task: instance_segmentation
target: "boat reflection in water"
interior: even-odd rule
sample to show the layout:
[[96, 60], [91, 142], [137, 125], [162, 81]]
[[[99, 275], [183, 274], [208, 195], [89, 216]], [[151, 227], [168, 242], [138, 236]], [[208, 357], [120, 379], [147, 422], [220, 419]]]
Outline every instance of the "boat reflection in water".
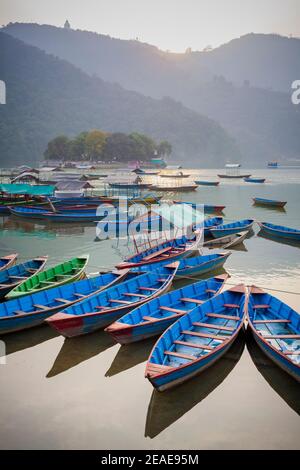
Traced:
[[266, 239], [267, 240], [275, 242], [282, 244], [288, 245], [294, 247], [300, 248], [300, 244], [298, 241], [286, 239], [285, 238], [277, 237], [267, 234], [263, 231], [262, 230], [257, 233], [257, 237]]
[[22, 236], [30, 234], [30, 236], [37, 236], [43, 238], [54, 238], [57, 236], [84, 235], [85, 231], [85, 227], [91, 226], [94, 227], [96, 223], [69, 223], [66, 227], [66, 224], [60, 223], [43, 223], [39, 221], [39, 224], [33, 219], [30, 221], [20, 219], [12, 218], [8, 218], [1, 222], [0, 227], [7, 232], [8, 232], [15, 236]]
[[257, 369], [277, 394], [298, 414], [300, 414], [300, 392], [299, 394], [300, 387], [296, 380], [270, 360], [257, 344], [250, 332], [246, 332], [246, 343], [248, 351]]
[[51, 368], [46, 377], [49, 378], [53, 377], [70, 369], [100, 354], [110, 348], [116, 345], [112, 338], [103, 331], [96, 331], [98, 332], [72, 338], [66, 338]]
[[7, 334], [3, 336], [0, 336], [0, 340], [5, 342], [6, 351], [6, 355], [12, 354], [16, 352], [28, 349], [43, 343], [54, 338], [59, 337], [58, 333], [45, 325], [40, 325], [33, 328], [12, 333]]
[[166, 429], [208, 396], [214, 390], [220, 385], [233, 369], [238, 362], [244, 349], [245, 343], [245, 335], [242, 330], [237, 339], [227, 353], [218, 361], [198, 376], [183, 384], [175, 388], [162, 393], [155, 390], [153, 390], [148, 409], [145, 430], [145, 437], [153, 438]]

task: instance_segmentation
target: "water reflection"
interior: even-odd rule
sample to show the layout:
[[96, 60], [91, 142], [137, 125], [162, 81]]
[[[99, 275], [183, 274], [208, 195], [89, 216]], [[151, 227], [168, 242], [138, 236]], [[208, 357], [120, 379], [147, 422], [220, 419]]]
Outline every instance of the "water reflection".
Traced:
[[261, 230], [262, 231], [258, 232], [257, 237], [272, 241], [278, 243], [288, 245], [294, 247], [300, 248], [300, 243], [295, 240], [290, 240], [282, 238], [275, 237], [269, 234], [268, 234]]
[[257, 369], [277, 394], [298, 414], [300, 414], [300, 387], [299, 383], [267, 357], [257, 344], [250, 332], [247, 332], [246, 339], [247, 348], [252, 359]]
[[145, 437], [154, 438], [164, 430], [174, 423], [185, 414], [208, 396], [213, 390], [219, 386], [233, 369], [241, 357], [245, 344], [245, 336], [242, 331], [229, 351], [216, 363], [196, 377], [186, 383], [168, 391], [162, 393], [154, 390], [149, 403], [145, 429]]
[[65, 339], [63, 344], [51, 368], [46, 377], [49, 378], [53, 377], [70, 369], [78, 365], [103, 352], [116, 344], [110, 336], [102, 330], [94, 333], [77, 337]]
[[110, 377], [129, 369], [147, 360], [150, 354], [152, 348], [157, 339], [158, 338], [149, 338], [143, 341], [125, 345], [122, 345], [119, 349], [111, 365], [105, 374], [106, 377]]
[[1, 336], [0, 339], [5, 342], [6, 348], [6, 355], [7, 355], [36, 346], [44, 342], [59, 336], [57, 332], [51, 328], [45, 325], [40, 325], [33, 328]]

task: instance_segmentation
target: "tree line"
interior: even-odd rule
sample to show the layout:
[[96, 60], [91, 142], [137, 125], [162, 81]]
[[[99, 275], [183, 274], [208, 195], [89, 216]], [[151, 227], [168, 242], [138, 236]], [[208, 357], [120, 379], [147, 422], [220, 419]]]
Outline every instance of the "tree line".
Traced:
[[140, 133], [135, 132], [130, 134], [120, 133], [109, 133], [95, 129], [88, 132], [82, 132], [72, 139], [69, 138], [65, 135], [60, 135], [49, 141], [44, 154], [45, 159], [50, 160], [60, 160], [67, 161], [71, 160], [80, 161], [101, 161], [105, 162], [122, 161], [127, 162], [133, 160], [148, 161], [155, 156], [161, 157], [170, 155], [172, 151], [172, 145], [167, 141], [162, 141], [158, 143], [148, 136]]

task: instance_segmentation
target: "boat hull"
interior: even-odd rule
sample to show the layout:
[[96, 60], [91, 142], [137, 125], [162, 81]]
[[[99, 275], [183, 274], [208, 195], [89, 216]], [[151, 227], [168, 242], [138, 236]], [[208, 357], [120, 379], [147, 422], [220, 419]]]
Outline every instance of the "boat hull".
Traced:
[[259, 223], [260, 228], [263, 232], [276, 238], [282, 238], [295, 241], [300, 242], [300, 232], [285, 231], [283, 230], [274, 229], [265, 225], [261, 223]]
[[218, 174], [219, 179], [220, 178], [233, 179], [238, 179], [249, 178], [251, 175], [252, 174], [234, 175]]
[[253, 201], [255, 205], [259, 205], [263, 206], [272, 207], [283, 208], [286, 204], [288, 202], [284, 201], [268, 200], [267, 199], [253, 198]]
[[181, 269], [179, 268], [176, 274], [176, 277], [198, 274], [204, 274], [212, 270], [220, 268], [223, 266], [231, 252], [227, 252], [229, 253], [224, 257], [211, 260], [205, 263], [190, 267], [188, 267]]
[[195, 180], [195, 184], [197, 184], [203, 186], [217, 186], [221, 183], [219, 181], [213, 182], [207, 181]]
[[216, 229], [211, 230], [211, 233], [215, 239], [223, 237], [227, 235], [231, 235], [236, 234], [242, 231], [249, 231], [252, 227], [253, 223], [243, 226], [241, 226], [234, 228], [235, 227], [223, 229], [214, 228]]

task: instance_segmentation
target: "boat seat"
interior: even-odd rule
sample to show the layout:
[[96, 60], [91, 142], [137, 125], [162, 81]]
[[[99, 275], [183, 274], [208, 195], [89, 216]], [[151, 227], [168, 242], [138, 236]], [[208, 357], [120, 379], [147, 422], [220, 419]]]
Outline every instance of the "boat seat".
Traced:
[[174, 344], [182, 345], [184, 346], [191, 347], [201, 349], [209, 350], [213, 350], [214, 348], [211, 346], [198, 343], [189, 342], [181, 340], [176, 340], [175, 339]]
[[210, 293], [214, 293], [214, 294], [218, 291], [211, 289], [206, 289], [206, 291], [204, 292]]
[[43, 305], [37, 304], [33, 304], [34, 307], [41, 310], [48, 310], [49, 307]]
[[112, 303], [128, 304], [132, 304], [132, 302], [123, 300], [113, 299], [109, 299], [109, 302]]
[[165, 248], [164, 248], [149, 255], [145, 256], [147, 257], [142, 258], [147, 261], [158, 256], [159, 256], [164, 253], [171, 250], [173, 248], [171, 247], [167, 247]]
[[193, 325], [194, 326], [208, 328], [217, 329], [227, 331], [231, 331], [231, 332], [235, 330], [235, 328], [225, 326], [221, 325], [206, 323], [198, 322], [194, 322]]
[[58, 302], [65, 303], [63, 304], [69, 303], [69, 300], [64, 299], [60, 298], [55, 298], [54, 300]]
[[81, 298], [86, 296], [83, 294], [78, 293], [74, 293], [74, 296]]
[[35, 272], [38, 270], [31, 268], [27, 268], [26, 271], [30, 273], [31, 274], [37, 273]]
[[153, 317], [147, 316], [143, 316], [142, 319], [146, 321], [155, 321], [158, 319]]
[[206, 315], [207, 317], [216, 318], [221, 318], [229, 320], [238, 321], [240, 320], [240, 318], [239, 316], [235, 316], [223, 314], [219, 314], [215, 313], [211, 312], [213, 313], [207, 313]]
[[9, 284], [0, 284], [0, 288], [6, 288], [12, 285], [8, 283]]
[[284, 319], [271, 319], [269, 320], [254, 320], [253, 323], [256, 324], [275, 323], [290, 323], [291, 321], [292, 320]]
[[267, 334], [269, 335], [263, 336], [264, 339], [300, 339], [300, 335], [298, 334], [277, 334], [271, 335]]
[[158, 290], [157, 289], [148, 287], [139, 287], [139, 290], [154, 291]]
[[188, 298], [180, 298], [180, 301], [184, 302], [188, 302], [193, 303], [200, 304], [204, 303], [204, 301], [196, 299]]
[[21, 310], [14, 310], [14, 312], [13, 313], [18, 315], [22, 315], [28, 313]]
[[106, 306], [96, 306], [93, 308], [107, 310], [111, 310], [111, 308]]
[[270, 305], [264, 304], [256, 304], [258, 305], [254, 305], [253, 308], [256, 309], [267, 309], [271, 306]]
[[239, 305], [235, 304], [231, 304], [230, 303], [222, 305], [227, 308], [239, 308]]
[[205, 333], [196, 332], [194, 331], [185, 330], [181, 332], [183, 334], [200, 337], [204, 338], [215, 339], [222, 341], [227, 339], [229, 338], [224, 336], [218, 335], [216, 335]]
[[12, 275], [8, 277], [12, 279], [18, 279], [16, 280], [21, 279], [19, 280], [27, 279], [27, 278], [26, 276], [22, 276]]
[[189, 355], [181, 353], [174, 352], [170, 351], [164, 351], [164, 354], [167, 355], [168, 355], [181, 358], [186, 359], [193, 361], [197, 358], [194, 356]]
[[148, 296], [143, 294], [129, 293], [124, 293], [123, 295], [134, 297], [145, 298], [149, 297]]
[[160, 278], [156, 280], [159, 282], [164, 282], [168, 281], [168, 277], [167, 279], [163, 278]]
[[187, 310], [185, 310], [177, 309], [165, 306], [161, 306], [160, 309], [161, 310], [167, 311], [179, 314], [185, 314], [189, 311]]

